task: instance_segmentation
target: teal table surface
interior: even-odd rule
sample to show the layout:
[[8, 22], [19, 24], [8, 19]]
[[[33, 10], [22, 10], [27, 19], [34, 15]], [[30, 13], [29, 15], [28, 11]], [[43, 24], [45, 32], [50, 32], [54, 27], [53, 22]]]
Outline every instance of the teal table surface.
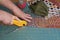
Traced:
[[[60, 28], [40, 28], [29, 26], [24, 27], [20, 28], [19, 28], [16, 26], [12, 26], [0, 25], [0, 40], [60, 40]], [[36, 17], [36, 15], [32, 14], [29, 8], [28, 9], [28, 5], [23, 11], [32, 15], [32, 17]], [[11, 13], [12, 12], [8, 9], [2, 6], [0, 6], [0, 9], [7, 11]]]

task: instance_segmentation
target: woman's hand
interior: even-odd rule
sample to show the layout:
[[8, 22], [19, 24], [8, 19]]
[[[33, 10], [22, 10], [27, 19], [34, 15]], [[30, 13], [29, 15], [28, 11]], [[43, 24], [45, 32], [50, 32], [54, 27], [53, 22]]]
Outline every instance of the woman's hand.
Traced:
[[0, 22], [1, 20], [4, 24], [13, 25], [11, 24], [14, 19], [19, 20], [19, 18], [15, 17], [17, 16], [12, 15], [7, 12], [0, 10]]
[[13, 3], [9, 0], [2, 0], [1, 3], [3, 5], [13, 11], [13, 12], [16, 16], [29, 22], [31, 22], [32, 17], [28, 14], [26, 14], [22, 11]]
[[13, 11], [15, 15], [22, 19], [26, 20], [27, 22], [31, 22], [32, 17], [30, 16], [32, 15], [26, 14], [19, 9], [17, 8]]

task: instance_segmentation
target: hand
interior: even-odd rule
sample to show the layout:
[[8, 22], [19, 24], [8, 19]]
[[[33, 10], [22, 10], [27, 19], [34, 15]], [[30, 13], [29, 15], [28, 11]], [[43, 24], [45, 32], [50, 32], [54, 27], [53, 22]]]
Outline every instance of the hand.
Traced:
[[12, 11], [13, 11], [15, 15], [22, 19], [27, 20], [25, 21], [31, 22], [32, 17], [28, 14], [26, 14], [19, 9], [16, 5], [9, 0], [4, 0], [0, 2], [2, 3], [1, 4], [8, 8]]
[[31, 22], [32, 17], [30, 16], [32, 15], [26, 14], [19, 9], [15, 8], [17, 9], [14, 11], [13, 11], [15, 15], [22, 19], [26, 20], [27, 22]]
[[11, 21], [15, 19], [18, 20], [20, 19], [18, 18], [17, 17], [12, 15], [13, 14], [10, 14], [7, 12], [0, 10], [0, 22], [1, 20], [4, 24], [13, 25], [11, 23], [13, 22]]

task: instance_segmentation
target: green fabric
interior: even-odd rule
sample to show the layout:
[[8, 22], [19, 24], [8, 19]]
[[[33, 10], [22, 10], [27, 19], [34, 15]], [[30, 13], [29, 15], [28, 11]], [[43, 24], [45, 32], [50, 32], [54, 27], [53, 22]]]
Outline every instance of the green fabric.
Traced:
[[31, 10], [32, 8], [33, 13], [34, 13], [39, 16], [44, 17], [48, 15], [48, 8], [42, 0], [40, 0], [40, 1], [32, 5], [30, 5]]

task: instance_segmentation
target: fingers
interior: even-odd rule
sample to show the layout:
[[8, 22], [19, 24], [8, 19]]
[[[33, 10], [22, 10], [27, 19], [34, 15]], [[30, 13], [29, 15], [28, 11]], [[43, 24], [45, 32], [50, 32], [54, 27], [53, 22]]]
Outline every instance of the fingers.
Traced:
[[13, 20], [15, 19], [16, 20], [21, 20], [17, 17], [15, 16], [14, 15]]
[[28, 21], [26, 22], [31, 22], [32, 18], [31, 15], [27, 14], [26, 15], [24, 18], [24, 20]]
[[32, 15], [26, 14], [27, 16], [31, 16]]
[[26, 17], [26, 18], [31, 20], [32, 18], [33, 17], [27, 16]]
[[32, 19], [31, 15], [27, 14], [26, 13], [26, 18], [31, 19]]
[[27, 21], [27, 22], [31, 22], [32, 21], [26, 18], [23, 19]]

